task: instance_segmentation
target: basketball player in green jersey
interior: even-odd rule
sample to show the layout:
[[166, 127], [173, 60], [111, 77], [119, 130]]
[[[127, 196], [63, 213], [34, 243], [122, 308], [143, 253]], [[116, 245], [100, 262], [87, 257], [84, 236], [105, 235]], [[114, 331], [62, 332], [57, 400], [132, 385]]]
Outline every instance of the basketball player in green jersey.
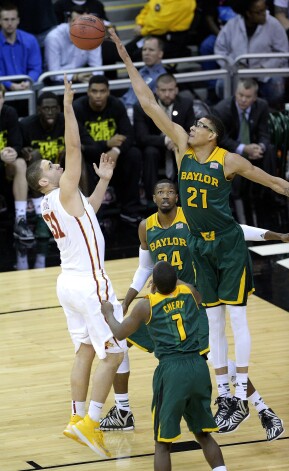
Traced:
[[[129, 306], [143, 288], [149, 277], [151, 276], [154, 264], [161, 260], [169, 261], [176, 271], [178, 278], [195, 286], [195, 279], [191, 257], [186, 241], [189, 231], [182, 209], [177, 206], [178, 196], [176, 185], [168, 179], [164, 179], [157, 182], [154, 188], [153, 200], [159, 210], [140, 223], [139, 228], [140, 249], [139, 254], [139, 266], [122, 304], [125, 315]], [[101, 421], [100, 428], [105, 431], [130, 430], [134, 428], [134, 418], [132, 412], [126, 405], [128, 400], [129, 360], [127, 354], [114, 379], [115, 404]], [[269, 408], [248, 378], [248, 398], [256, 409], [262, 424], [266, 431], [268, 441], [278, 438], [284, 431], [282, 420]], [[262, 241], [267, 240], [279, 240], [289, 242], [289, 234], [282, 234], [258, 228], [241, 225], [246, 240]], [[138, 330], [129, 337], [129, 346], [135, 345], [147, 352], [153, 352], [154, 348], [152, 340], [148, 333], [146, 325], [142, 324]], [[207, 317], [205, 309], [199, 306], [199, 334], [200, 354], [207, 354], [209, 349], [208, 344], [209, 331]], [[234, 384], [236, 374], [235, 363], [228, 360], [230, 379]]]
[[[238, 174], [252, 181], [268, 187], [280, 194], [289, 196], [289, 183], [281, 178], [274, 177], [254, 166], [247, 160], [239, 155], [228, 152], [218, 147], [223, 133], [223, 126], [221, 121], [212, 116], [202, 117], [192, 126], [188, 135], [182, 127], [172, 122], [158, 104], [153, 94], [141, 77], [132, 62], [125, 48], [112, 28], [109, 35], [115, 43], [120, 56], [124, 62], [133, 87], [140, 104], [146, 113], [154, 122], [158, 128], [174, 142], [179, 176], [179, 188], [182, 207], [190, 230], [188, 242], [195, 264], [197, 279], [197, 286], [208, 314], [212, 360], [215, 370], [219, 396], [218, 401], [219, 410], [217, 420], [220, 430], [224, 433], [233, 431], [249, 416], [247, 396], [248, 369], [251, 346], [251, 341], [246, 314], [247, 295], [254, 290], [251, 269], [250, 259], [241, 229], [232, 216], [229, 204], [229, 197], [232, 179]], [[225, 330], [226, 317], [224, 312], [227, 304], [235, 343], [236, 373], [235, 395], [231, 397], [228, 378], [228, 348]]]
[[120, 324], [114, 317], [112, 304], [104, 301], [102, 305], [102, 311], [110, 328], [117, 339], [126, 339], [143, 324], [147, 325], [149, 333], [153, 341], [155, 355], [159, 360], [159, 364], [154, 373], [152, 409], [155, 445], [154, 471], [171, 471], [170, 451], [172, 442], [178, 439], [181, 433], [180, 424], [182, 417], [186, 420], [189, 430], [194, 433], [203, 450], [204, 455], [211, 468], [216, 471], [226, 471], [222, 454], [218, 445], [209, 433], [217, 430], [210, 407], [211, 399], [211, 382], [208, 368], [205, 360], [199, 353], [198, 333], [199, 323], [198, 300], [194, 297], [195, 288], [177, 280], [176, 271], [169, 262], [161, 261], [154, 266], [151, 293], [135, 305], [131, 314]]

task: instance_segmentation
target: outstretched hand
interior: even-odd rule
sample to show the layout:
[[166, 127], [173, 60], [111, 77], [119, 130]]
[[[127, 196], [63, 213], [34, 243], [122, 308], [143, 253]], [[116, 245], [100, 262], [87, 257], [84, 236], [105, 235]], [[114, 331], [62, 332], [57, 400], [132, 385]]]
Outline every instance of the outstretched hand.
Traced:
[[118, 36], [117, 35], [114, 29], [115, 28], [109, 28], [108, 30], [110, 37], [112, 40], [116, 45], [119, 55], [124, 62], [127, 60], [125, 59], [130, 59], [130, 57], [125, 47]]
[[99, 167], [94, 163], [93, 164], [94, 169], [95, 173], [100, 177], [98, 178], [109, 181], [111, 178], [113, 174], [113, 170], [115, 166], [114, 162], [111, 157], [107, 154], [106, 153], [102, 153], [100, 158]]
[[75, 92], [76, 91], [72, 90], [72, 82], [69, 82], [67, 78], [67, 76], [65, 73], [64, 78], [64, 83], [65, 87], [64, 96], [64, 106], [66, 105], [70, 105], [72, 104]]

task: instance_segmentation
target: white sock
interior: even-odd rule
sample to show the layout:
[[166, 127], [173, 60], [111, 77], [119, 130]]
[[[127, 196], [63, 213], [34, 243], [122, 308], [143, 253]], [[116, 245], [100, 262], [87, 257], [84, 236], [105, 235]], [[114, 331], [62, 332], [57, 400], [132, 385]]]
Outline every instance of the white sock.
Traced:
[[22, 218], [26, 220], [26, 219], [27, 201], [15, 201], [15, 218], [17, 222]]
[[236, 378], [235, 397], [236, 397], [242, 400], [246, 400], [247, 398], [247, 389], [248, 373], [242, 373], [236, 372]]
[[126, 394], [115, 394], [115, 402], [117, 409], [126, 410], [124, 411], [129, 411], [131, 410], [129, 404], [129, 397], [128, 393], [124, 393]]
[[27, 270], [29, 269], [28, 258], [27, 254], [23, 255], [20, 255], [18, 252], [17, 254], [17, 258], [16, 269], [19, 270]]
[[84, 417], [85, 415], [85, 400], [84, 402], [76, 401], [72, 401], [71, 406], [72, 411], [72, 415], [77, 415], [81, 417]]
[[42, 254], [38, 254], [37, 253], [36, 258], [34, 265], [34, 268], [45, 268], [46, 256]]
[[223, 466], [219, 466], [215, 468], [214, 467], [212, 471], [227, 471], [227, 469], [225, 465]]
[[228, 374], [224, 374], [222, 375], [216, 375], [216, 379], [218, 392], [218, 396], [223, 397], [232, 397], [230, 390]]
[[41, 215], [41, 202], [43, 198], [42, 196], [37, 198], [32, 198], [33, 203], [36, 215]]
[[255, 391], [252, 395], [248, 397], [248, 399], [258, 412], [260, 412], [266, 409], [270, 409], [269, 408], [263, 400], [261, 396], [259, 395], [258, 391]]
[[88, 414], [91, 419], [96, 422], [99, 422], [103, 406], [103, 403], [101, 403], [94, 401], [91, 400], [89, 406]]

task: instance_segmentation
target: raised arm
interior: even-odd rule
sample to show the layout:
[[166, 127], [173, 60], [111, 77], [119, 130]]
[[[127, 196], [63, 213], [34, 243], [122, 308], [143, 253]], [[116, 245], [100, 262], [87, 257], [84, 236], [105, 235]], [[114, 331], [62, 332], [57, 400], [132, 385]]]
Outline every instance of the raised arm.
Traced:
[[74, 92], [71, 87], [71, 82], [68, 81], [66, 76], [64, 76], [65, 91], [64, 92], [64, 106], [65, 128], [65, 136], [64, 134], [66, 151], [65, 164], [65, 170], [60, 180], [60, 199], [62, 204], [69, 214], [77, 216], [82, 215], [83, 206], [79, 206], [81, 199], [79, 193], [78, 187], [81, 174], [81, 147], [78, 124], [74, 112], [72, 104], [74, 96]]
[[281, 178], [273, 176], [265, 172], [261, 169], [257, 167], [252, 165], [249, 161], [237, 154], [227, 153], [225, 160], [225, 164], [224, 168], [226, 177], [231, 178], [236, 174], [240, 175], [249, 180], [262, 185], [270, 188], [277, 193], [284, 195], [289, 197], [289, 182]]
[[142, 220], [139, 226], [139, 237], [140, 241], [139, 256], [139, 265], [133, 277], [133, 280], [126, 294], [122, 304], [124, 316], [127, 312], [128, 308], [132, 301], [136, 298], [137, 294], [141, 291], [149, 277], [152, 273], [154, 265], [152, 258], [147, 245], [146, 236], [146, 220]]
[[287, 233], [278, 233], [266, 229], [258, 228], [246, 225], [240, 224], [241, 229], [242, 228], [244, 235], [245, 240], [248, 241], [257, 241], [278, 240], [284, 242], [289, 242], [289, 234]]
[[[125, 65], [131, 81], [133, 88], [141, 106], [147, 115], [153, 120], [157, 127], [173, 141], [180, 151], [181, 156], [187, 148], [188, 135], [182, 127], [172, 122], [158, 104], [153, 93], [142, 78], [130, 58], [124, 46], [116, 34], [113, 28], [109, 29], [110, 36], [116, 45], [119, 54]], [[177, 162], [178, 166], [179, 162]]]
[[115, 166], [113, 160], [106, 154], [102, 152], [100, 159], [99, 167], [93, 162], [93, 166], [96, 173], [99, 176], [99, 180], [93, 192], [88, 199], [90, 203], [93, 207], [96, 213], [100, 207], [104, 197], [109, 182], [112, 176], [114, 167]]

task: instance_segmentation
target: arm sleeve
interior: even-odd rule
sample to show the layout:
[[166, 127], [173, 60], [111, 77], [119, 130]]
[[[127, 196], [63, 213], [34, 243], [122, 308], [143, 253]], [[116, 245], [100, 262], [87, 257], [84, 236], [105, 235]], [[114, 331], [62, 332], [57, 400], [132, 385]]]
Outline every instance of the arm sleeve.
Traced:
[[268, 230], [245, 225], [240, 224], [241, 229], [242, 228], [244, 235], [245, 240], [248, 241], [265, 241], [265, 235]]
[[143, 250], [140, 246], [139, 251], [139, 265], [134, 275], [132, 283], [130, 286], [132, 288], [139, 292], [141, 291], [150, 275], [151, 275], [153, 270], [154, 264], [150, 254], [149, 250]]

